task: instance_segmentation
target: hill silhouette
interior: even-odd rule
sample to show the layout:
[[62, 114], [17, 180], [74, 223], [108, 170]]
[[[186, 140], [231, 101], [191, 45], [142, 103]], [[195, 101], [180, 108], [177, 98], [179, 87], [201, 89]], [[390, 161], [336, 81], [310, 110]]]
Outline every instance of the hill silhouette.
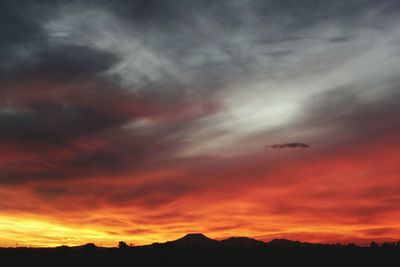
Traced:
[[400, 242], [394, 243], [387, 243], [380, 245], [374, 242], [368, 247], [359, 247], [353, 244], [347, 245], [337, 245], [306, 243], [284, 239], [275, 239], [269, 242], [265, 242], [247, 237], [233, 237], [222, 240], [214, 240], [200, 233], [192, 233], [172, 241], [142, 246], [129, 246], [121, 240], [116, 248], [107, 248], [99, 247], [92, 243], [74, 247], [62, 246], [54, 248], [0, 248], [0, 266], [57, 266], [61, 267], [92, 266], [200, 266], [316, 266], [397, 266], [400, 261]]
[[208, 237], [201, 233], [192, 233], [184, 236], [176, 240], [163, 243], [163, 245], [179, 247], [197, 247], [201, 248], [216, 247], [239, 247], [243, 248], [266, 247], [280, 247], [284, 248], [297, 247], [322, 246], [328, 246], [323, 244], [317, 244], [295, 241], [284, 239], [274, 239], [270, 242], [266, 242], [259, 240], [247, 237], [232, 237], [225, 239], [219, 241]]
[[179, 247], [215, 247], [219, 245], [219, 241], [206, 237], [204, 234], [200, 233], [191, 233], [193, 234], [188, 234], [183, 237], [176, 240], [167, 242], [167, 244], [172, 245]]

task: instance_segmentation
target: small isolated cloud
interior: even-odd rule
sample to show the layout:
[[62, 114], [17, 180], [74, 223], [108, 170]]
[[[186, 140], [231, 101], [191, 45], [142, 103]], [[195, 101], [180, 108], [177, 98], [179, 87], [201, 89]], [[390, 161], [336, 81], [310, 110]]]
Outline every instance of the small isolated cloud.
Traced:
[[310, 145], [302, 143], [295, 142], [293, 143], [285, 143], [281, 144], [267, 145], [266, 148], [275, 149], [292, 148], [309, 148], [310, 146]]

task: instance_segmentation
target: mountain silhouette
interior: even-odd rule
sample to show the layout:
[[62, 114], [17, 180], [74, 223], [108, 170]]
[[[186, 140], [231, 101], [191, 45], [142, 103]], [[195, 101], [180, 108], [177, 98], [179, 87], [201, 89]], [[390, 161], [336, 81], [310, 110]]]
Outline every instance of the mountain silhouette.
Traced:
[[215, 247], [219, 245], [219, 241], [206, 237], [204, 234], [200, 233], [190, 233], [192, 234], [188, 234], [183, 237], [176, 240], [167, 242], [167, 244], [176, 246], [177, 247]]
[[268, 243], [258, 240], [246, 237], [232, 237], [219, 241], [208, 237], [201, 233], [192, 233], [184, 236], [176, 240], [167, 242], [162, 244], [171, 246], [180, 247], [196, 247], [200, 248], [219, 247], [237, 247], [244, 248], [265, 247], [298, 248], [316, 246], [324, 246], [321, 244], [317, 244], [294, 241], [286, 239], [274, 239]]

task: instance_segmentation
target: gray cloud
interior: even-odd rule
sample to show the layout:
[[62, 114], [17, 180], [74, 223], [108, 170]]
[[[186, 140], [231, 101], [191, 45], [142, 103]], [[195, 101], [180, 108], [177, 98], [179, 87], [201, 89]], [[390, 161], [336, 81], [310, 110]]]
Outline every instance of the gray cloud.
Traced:
[[88, 133], [93, 133], [120, 123], [116, 117], [108, 114], [102, 114], [96, 110], [85, 107], [63, 107], [58, 104], [40, 103], [35, 103], [26, 111], [4, 112], [0, 113], [0, 138], [2, 141], [9, 140], [13, 140], [17, 142], [34, 142], [59, 143], [66, 139]]
[[70, 45], [70, 46], [45, 47], [38, 51], [32, 54], [32, 62], [24, 62], [23, 66], [16, 69], [14, 75], [18, 76], [19, 75], [24, 76], [28, 75], [32, 77], [42, 77], [46, 79], [59, 79], [71, 81], [71, 79], [80, 78], [85, 78], [90, 77], [108, 69], [118, 61], [117, 56], [111, 53], [102, 51], [87, 47]]

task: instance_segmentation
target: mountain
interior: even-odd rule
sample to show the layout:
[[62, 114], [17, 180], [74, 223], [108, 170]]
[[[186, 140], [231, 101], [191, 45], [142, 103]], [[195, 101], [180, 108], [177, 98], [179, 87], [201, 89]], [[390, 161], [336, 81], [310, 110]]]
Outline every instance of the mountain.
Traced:
[[274, 239], [268, 243], [258, 240], [246, 237], [231, 237], [220, 241], [209, 238], [201, 233], [192, 233], [184, 236], [183, 237], [173, 241], [169, 241], [165, 243], [161, 243], [153, 244], [153, 246], [158, 245], [164, 245], [178, 247], [197, 247], [201, 248], [220, 247], [235, 247], [244, 248], [267, 247], [295, 248], [313, 247], [320, 246], [328, 246], [326, 245], [309, 243], [289, 240], [287, 239]]
[[191, 233], [193, 234], [188, 234], [183, 237], [176, 240], [167, 242], [166, 244], [171, 245], [178, 247], [216, 247], [219, 245], [219, 241], [211, 239], [200, 233]]
[[261, 247], [266, 245], [266, 243], [265, 242], [250, 238], [246, 237], [233, 237], [223, 240], [221, 240], [220, 243], [221, 246], [230, 247], [239, 247], [248, 248]]

